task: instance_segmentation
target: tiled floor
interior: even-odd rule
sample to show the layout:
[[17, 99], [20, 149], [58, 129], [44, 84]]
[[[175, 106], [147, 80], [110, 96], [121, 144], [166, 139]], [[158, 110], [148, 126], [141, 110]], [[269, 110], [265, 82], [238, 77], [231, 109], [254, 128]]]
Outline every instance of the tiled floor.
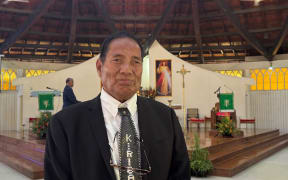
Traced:
[[12, 169], [4, 164], [0, 162], [0, 179], [3, 180], [30, 180], [30, 178], [28, 178], [25, 176], [21, 174], [17, 171], [16, 171], [13, 169]]
[[[231, 178], [215, 177], [211, 176], [207, 178], [191, 178], [191, 180], [203, 179], [224, 180], [232, 179], [235, 180], [287, 180], [288, 178], [288, 148], [286, 148], [281, 151], [253, 166], [246, 170]], [[30, 179], [26, 177], [14, 170], [10, 168], [2, 163], [0, 163], [0, 179], [3, 180], [28, 180]]]

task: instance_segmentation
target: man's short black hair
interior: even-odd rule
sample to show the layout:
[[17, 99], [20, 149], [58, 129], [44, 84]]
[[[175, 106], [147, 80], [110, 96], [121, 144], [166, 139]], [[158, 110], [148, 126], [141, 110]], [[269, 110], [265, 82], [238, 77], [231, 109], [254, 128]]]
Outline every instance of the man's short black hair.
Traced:
[[72, 80], [73, 82], [73, 79], [71, 78], [67, 78], [66, 80], [66, 84]]
[[121, 32], [117, 32], [106, 38], [103, 42], [101, 48], [100, 58], [103, 63], [104, 63], [107, 53], [109, 49], [109, 46], [112, 41], [116, 39], [123, 38], [128, 38], [133, 40], [139, 45], [141, 52], [141, 58], [143, 58], [144, 54], [143, 48], [140, 43], [134, 35], [132, 35], [125, 31], [119, 31]]

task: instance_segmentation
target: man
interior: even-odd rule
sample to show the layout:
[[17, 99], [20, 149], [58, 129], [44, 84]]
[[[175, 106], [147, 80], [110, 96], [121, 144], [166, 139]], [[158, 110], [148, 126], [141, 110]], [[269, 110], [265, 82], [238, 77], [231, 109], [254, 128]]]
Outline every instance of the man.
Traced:
[[67, 78], [66, 81], [66, 85], [63, 92], [63, 109], [71, 105], [79, 103], [80, 101], [77, 100], [74, 93], [72, 88], [74, 84], [74, 82], [72, 78]]
[[148, 99], [141, 97], [137, 97], [136, 92], [140, 87], [142, 71], [142, 64], [143, 52], [140, 44], [134, 37], [124, 32], [120, 32], [113, 35], [105, 40], [102, 45], [100, 57], [96, 64], [98, 74], [101, 78], [103, 86], [101, 93], [94, 99], [65, 109], [54, 116], [49, 125], [46, 145], [45, 162], [45, 179], [58, 180], [133, 180], [186, 180], [190, 179], [190, 171], [188, 155], [182, 131], [174, 111], [164, 104]]

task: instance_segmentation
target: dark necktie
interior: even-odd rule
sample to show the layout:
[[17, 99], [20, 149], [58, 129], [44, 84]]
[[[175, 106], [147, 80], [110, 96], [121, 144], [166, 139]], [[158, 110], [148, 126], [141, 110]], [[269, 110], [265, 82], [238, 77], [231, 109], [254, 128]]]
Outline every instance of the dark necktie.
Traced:
[[140, 180], [141, 178], [137, 172], [135, 173], [136, 169], [140, 169], [141, 165], [140, 164], [140, 150], [139, 141], [137, 137], [136, 130], [129, 111], [127, 108], [119, 108], [118, 111], [121, 117], [121, 123], [119, 143], [119, 148], [120, 166], [126, 168], [121, 168], [119, 169], [120, 175], [120, 179], [123, 180]]

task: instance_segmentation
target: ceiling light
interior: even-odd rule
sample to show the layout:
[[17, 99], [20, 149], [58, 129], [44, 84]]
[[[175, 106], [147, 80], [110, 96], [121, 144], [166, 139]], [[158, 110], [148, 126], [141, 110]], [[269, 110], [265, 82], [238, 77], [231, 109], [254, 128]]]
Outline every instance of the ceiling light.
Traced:
[[268, 69], [270, 70], [273, 70], [272, 62], [271, 60], [270, 65]]

